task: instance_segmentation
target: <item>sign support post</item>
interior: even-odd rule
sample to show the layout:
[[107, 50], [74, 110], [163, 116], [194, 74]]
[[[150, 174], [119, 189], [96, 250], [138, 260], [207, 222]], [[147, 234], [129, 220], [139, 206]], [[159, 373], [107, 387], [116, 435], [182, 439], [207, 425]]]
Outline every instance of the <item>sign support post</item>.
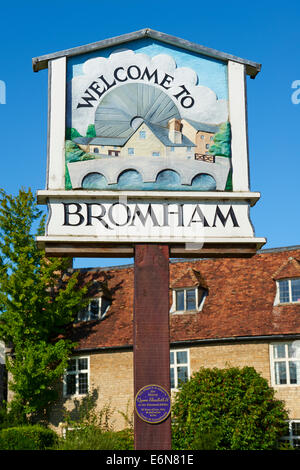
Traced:
[[[145, 244], [135, 244], [134, 281], [134, 384], [135, 406], [135, 417], [134, 434], [136, 450], [171, 450], [171, 420], [169, 415], [164, 419], [164, 410], [160, 408], [151, 415], [151, 392], [154, 397], [152, 403], [157, 404], [157, 400], [163, 401], [162, 397], [157, 395], [156, 389], [161, 387], [168, 393], [164, 396], [170, 396], [170, 360], [169, 317], [169, 245]], [[139, 393], [144, 387], [151, 385], [149, 394], [140, 402], [148, 407], [148, 414], [144, 407], [139, 406]]]

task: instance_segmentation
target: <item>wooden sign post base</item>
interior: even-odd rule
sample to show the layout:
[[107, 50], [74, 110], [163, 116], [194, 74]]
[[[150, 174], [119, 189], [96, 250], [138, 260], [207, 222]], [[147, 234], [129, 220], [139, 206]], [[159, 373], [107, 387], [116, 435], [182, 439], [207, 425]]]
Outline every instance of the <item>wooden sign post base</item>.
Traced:
[[[155, 387], [162, 387], [170, 397], [170, 350], [169, 327], [169, 249], [168, 245], [135, 244], [134, 281], [134, 389], [135, 405], [138, 392], [144, 387], [151, 385]], [[135, 409], [134, 437], [136, 450], [171, 450], [171, 420], [170, 415], [160, 422], [149, 422], [141, 418]]]

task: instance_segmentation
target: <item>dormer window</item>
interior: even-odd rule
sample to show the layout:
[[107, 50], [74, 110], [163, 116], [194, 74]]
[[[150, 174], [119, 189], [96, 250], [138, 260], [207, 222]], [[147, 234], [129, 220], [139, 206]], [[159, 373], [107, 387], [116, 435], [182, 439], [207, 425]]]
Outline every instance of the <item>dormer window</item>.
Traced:
[[173, 292], [173, 305], [171, 311], [173, 313], [193, 312], [198, 311], [202, 309], [205, 298], [207, 294], [207, 290], [201, 287], [192, 287], [194, 288], [174, 289]]
[[97, 297], [99, 298], [95, 298], [91, 299], [87, 307], [77, 314], [77, 321], [79, 322], [81, 321], [100, 320], [104, 317], [108, 310], [110, 305], [111, 305], [111, 301], [108, 299], [104, 297]]
[[178, 279], [175, 278], [171, 284], [172, 294], [172, 305], [170, 313], [188, 313], [201, 311], [208, 293], [208, 287], [204, 278], [199, 272], [192, 268], [191, 268]]
[[277, 283], [277, 303], [283, 304], [284, 303], [300, 303], [300, 278], [296, 279], [288, 279], [278, 280]]

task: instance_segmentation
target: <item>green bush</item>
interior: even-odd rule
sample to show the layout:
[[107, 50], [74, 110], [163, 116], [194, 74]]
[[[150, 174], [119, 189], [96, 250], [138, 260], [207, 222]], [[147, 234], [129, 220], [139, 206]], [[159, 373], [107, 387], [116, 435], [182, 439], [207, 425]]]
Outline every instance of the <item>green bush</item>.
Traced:
[[99, 427], [91, 425], [92, 426], [82, 427], [76, 430], [71, 430], [67, 431], [66, 437], [61, 439], [57, 447], [58, 450], [133, 450], [133, 435], [131, 430], [125, 430], [117, 432], [109, 431], [104, 431]]
[[57, 445], [57, 436], [55, 432], [40, 425], [23, 425], [25, 426], [13, 427], [0, 430], [0, 450], [43, 450], [50, 449]]
[[186, 383], [182, 387], [175, 397], [173, 408], [173, 425], [172, 430], [173, 448], [183, 450], [187, 449], [224, 450], [266, 450], [277, 449], [279, 445], [279, 438], [286, 433], [286, 421], [288, 417], [283, 402], [275, 399], [274, 391], [262, 377], [251, 367], [243, 367], [245, 368], [211, 369], [202, 368]]

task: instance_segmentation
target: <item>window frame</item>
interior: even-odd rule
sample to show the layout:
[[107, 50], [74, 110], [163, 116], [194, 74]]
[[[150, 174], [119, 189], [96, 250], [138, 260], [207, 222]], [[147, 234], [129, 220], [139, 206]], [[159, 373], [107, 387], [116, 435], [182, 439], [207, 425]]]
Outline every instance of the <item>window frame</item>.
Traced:
[[[291, 381], [290, 373], [289, 362], [296, 362], [296, 361], [300, 362], [300, 355], [295, 357], [289, 357], [288, 352], [288, 346], [293, 344], [295, 341], [290, 341], [286, 342], [281, 342], [271, 343], [269, 348], [270, 360], [270, 367], [271, 385], [274, 387], [300, 387], [300, 377], [299, 379], [299, 383], [290, 383]], [[276, 382], [275, 363], [285, 363], [286, 383], [282, 384]], [[274, 358], [274, 347], [279, 345], [284, 345], [285, 349], [285, 356], [282, 358]], [[300, 344], [299, 347], [300, 352]], [[299, 343], [299, 341], [296, 342]]]
[[[189, 313], [198, 312], [202, 310], [205, 300], [207, 296], [207, 290], [203, 288], [200, 287], [202, 286], [196, 286], [198, 287], [194, 287], [174, 288], [172, 291], [172, 299], [173, 299], [171, 308], [170, 313], [177, 314]], [[195, 305], [196, 305], [195, 309], [191, 309], [189, 310], [186, 309], [186, 296], [187, 298], [186, 292], [190, 290], [194, 290], [195, 292]], [[177, 304], [176, 293], [179, 291], [184, 291], [184, 310], [178, 310], [177, 308]], [[200, 304], [199, 303], [199, 288], [204, 289], [203, 290], [203, 295]]]
[[[293, 301], [292, 298], [292, 281], [296, 280], [300, 280], [300, 278], [294, 277], [292, 278], [285, 278], [277, 280], [276, 281], [276, 294], [275, 298], [274, 305], [279, 305], [296, 304], [300, 304], [300, 300]], [[280, 299], [280, 283], [283, 281], [288, 281], [288, 285], [289, 299], [287, 302], [281, 302]]]
[[[190, 370], [190, 350], [188, 349], [170, 349], [170, 388], [172, 392], [175, 392], [181, 389], [178, 385], [178, 372], [177, 368], [180, 367], [187, 367], [187, 373], [188, 379], [186, 380], [189, 380], [191, 375]], [[187, 363], [177, 364], [177, 352], [187, 352]], [[171, 371], [172, 367], [174, 370], [174, 383], [175, 387], [171, 387]], [[171, 353], [174, 353], [174, 364], [171, 364]]]
[[[300, 431], [299, 429], [299, 434], [293, 434], [293, 423], [296, 423], [300, 425], [300, 419], [293, 419], [288, 421], [288, 425], [289, 435], [281, 437], [280, 440], [282, 442], [287, 442], [289, 443], [291, 447], [298, 449], [300, 448]], [[299, 441], [299, 445], [294, 445], [294, 440], [298, 440]]]
[[[68, 369], [65, 369], [63, 380], [63, 396], [66, 397], [70, 397], [85, 396], [88, 394], [90, 386], [90, 357], [88, 356], [71, 356], [68, 361], [75, 360], [76, 360], [76, 367], [75, 371], [68, 371]], [[87, 375], [87, 391], [83, 393], [79, 393], [79, 374], [82, 373], [86, 373]], [[67, 394], [67, 376], [71, 376], [69, 375], [75, 375], [75, 393], [71, 394]], [[80, 359], [86, 359], [87, 361], [87, 369], [79, 369], [78, 364]]]
[[[80, 318], [80, 317], [81, 312], [78, 313], [76, 321], [79, 322], [96, 321], [101, 320], [105, 317], [107, 312], [111, 305], [110, 303], [105, 309], [104, 313], [100, 312], [102, 311], [102, 303], [104, 299], [108, 300], [110, 300], [105, 298], [107, 297], [101, 296], [100, 297], [96, 297], [90, 298], [89, 302], [85, 310], [88, 309], [88, 313], [84, 318]], [[93, 301], [98, 301], [98, 314], [96, 318], [92, 318], [92, 314], [91, 305]]]

